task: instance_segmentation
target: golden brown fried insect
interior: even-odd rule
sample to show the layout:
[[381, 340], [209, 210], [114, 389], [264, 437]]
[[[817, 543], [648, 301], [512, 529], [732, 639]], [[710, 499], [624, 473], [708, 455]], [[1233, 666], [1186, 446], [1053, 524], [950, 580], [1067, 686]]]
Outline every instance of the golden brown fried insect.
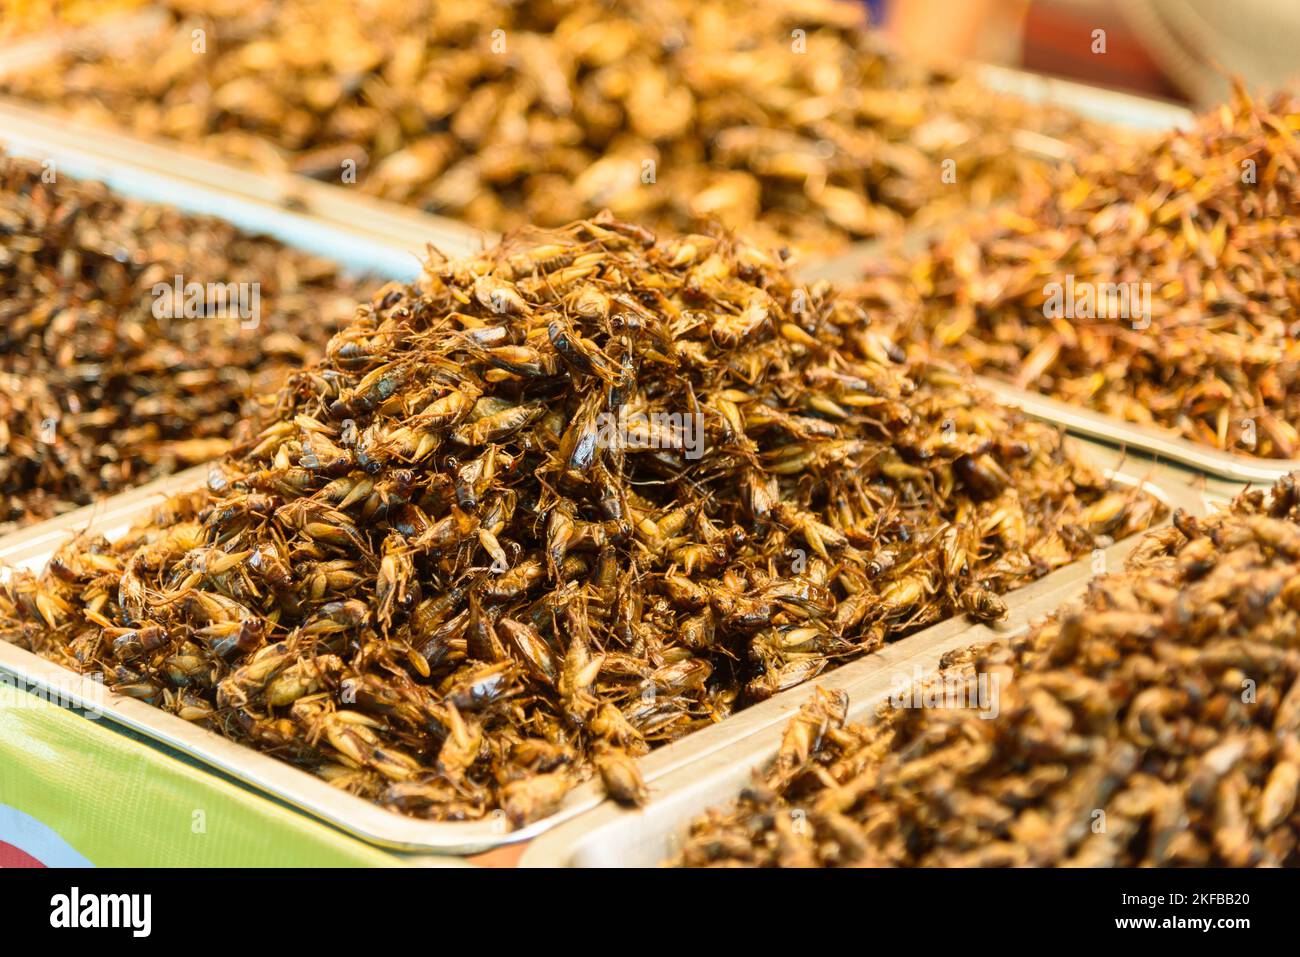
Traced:
[[617, 802], [631, 806], [642, 806], [648, 798], [648, 790], [636, 763], [628, 753], [618, 748], [605, 748], [598, 751], [593, 759], [606, 793]]

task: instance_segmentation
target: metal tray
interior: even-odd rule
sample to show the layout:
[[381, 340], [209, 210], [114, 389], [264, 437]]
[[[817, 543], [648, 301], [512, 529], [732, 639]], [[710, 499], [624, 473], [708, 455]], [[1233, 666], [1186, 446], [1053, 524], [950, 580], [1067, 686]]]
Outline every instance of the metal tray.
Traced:
[[1221, 451], [1183, 437], [1167, 429], [1135, 424], [1011, 385], [990, 377], [977, 376], [979, 385], [1004, 403], [1019, 408], [1027, 414], [1059, 425], [1074, 433], [1140, 451], [1161, 459], [1181, 463], [1213, 476], [1239, 483], [1271, 483], [1282, 475], [1300, 469], [1300, 460], [1258, 458]]
[[187, 212], [217, 216], [249, 232], [268, 234], [290, 246], [330, 258], [355, 271], [370, 272], [392, 279], [411, 280], [419, 274], [421, 261], [429, 244], [451, 256], [471, 255], [492, 241], [493, 235], [458, 222], [362, 194], [357, 190], [323, 183], [293, 174], [264, 174], [211, 157], [196, 148], [153, 142], [67, 119], [8, 97], [0, 97], [0, 147], [11, 154], [39, 161], [54, 160], [58, 172], [83, 179], [99, 180], [125, 196], [174, 206]]
[[[369, 196], [357, 189], [323, 182], [288, 171], [259, 170], [200, 147], [161, 137], [149, 139], [116, 127], [73, 121], [55, 109], [11, 96], [0, 96], [0, 141], [39, 159], [65, 157], [73, 175], [104, 180], [127, 195], [164, 202], [189, 211], [218, 215], [246, 229], [270, 233], [288, 243], [329, 256], [330, 236], [315, 237], [310, 230], [291, 230], [298, 243], [266, 228], [266, 206], [307, 214], [353, 234], [365, 234], [379, 246], [394, 246], [401, 254], [377, 271], [390, 278], [409, 279], [416, 275], [427, 244], [453, 256], [468, 255], [497, 240], [495, 234], [411, 207]], [[52, 31], [0, 45], [0, 76], [21, 72], [67, 50], [84, 49], [112, 58], [132, 57], [141, 38], [178, 29], [162, 7], [152, 6], [135, 12], [105, 18], [76, 29]]]
[[[1162, 460], [1180, 463], [1226, 482], [1213, 483], [1212, 497], [1221, 501], [1233, 497], [1240, 483], [1269, 482], [1300, 468], [1300, 459], [1268, 459], [1223, 451], [1191, 440], [1165, 428], [1135, 424], [985, 376], [977, 376], [980, 385], [1002, 401], [1080, 435], [1141, 452]], [[1030, 101], [1057, 104], [1098, 120], [1139, 129], [1185, 128], [1193, 121], [1193, 113], [1176, 105], [993, 66], [979, 66], [976, 72], [989, 87]], [[946, 232], [995, 214], [997, 210], [1014, 208], [1005, 201], [983, 209], [965, 211], [942, 222], [908, 230], [899, 236], [861, 242], [831, 257], [809, 262], [796, 269], [803, 282], [824, 279], [843, 284], [860, 278], [865, 265], [889, 252], [916, 253]]]
[[[0, 641], [0, 671], [75, 707], [87, 708], [219, 770], [368, 842], [401, 850], [467, 854], [530, 839], [604, 802], [600, 785], [592, 780], [572, 790], [557, 813], [519, 830], [510, 831], [503, 815], [479, 822], [431, 822], [405, 817], [335, 788], [309, 772], [237, 744], [144, 703], [108, 692], [101, 683]], [[203, 466], [0, 540], [0, 564], [39, 570], [59, 546], [79, 531], [118, 536], [154, 507], [163, 495], [195, 487], [202, 482]], [[643, 776], [654, 792], [665, 789], [660, 783], [679, 770], [689, 778], [714, 755], [761, 729], [783, 723], [803, 702], [811, 682], [745, 710], [724, 721], [654, 751], [638, 760]], [[1083, 586], [1090, 564], [1085, 559], [1007, 595], [1012, 616], [994, 630], [957, 616], [897, 642], [881, 653], [887, 665], [941, 648], [960, 647], [990, 632], [1024, 626], [1027, 607], [1051, 606], [1059, 589]], [[1200, 498], [1187, 486], [1154, 477], [1146, 463], [1127, 461], [1115, 450], [1071, 439], [1122, 485], [1142, 485], [1172, 509], [1180, 507], [1200, 516], [1206, 509]], [[824, 673], [818, 680], [834, 687], [855, 675], [875, 655]], [[1131, 539], [1110, 548], [1106, 559], [1119, 560]]]
[[[1163, 461], [1176, 462], [1230, 484], [1218, 483], [1220, 497], [1232, 497], [1234, 483], [1271, 483], [1279, 477], [1300, 468], [1300, 459], [1268, 459], [1223, 451], [1186, 438], [1166, 428], [1133, 423], [1019, 387], [990, 376], [976, 376], [978, 384], [1002, 402], [1082, 436], [1134, 450]], [[883, 256], [899, 253], [907, 255], [920, 253], [929, 241], [1010, 206], [1005, 202], [982, 210], [971, 210], [924, 228], [908, 230], [899, 236], [857, 243], [837, 255], [796, 266], [796, 274], [804, 283], [824, 279], [840, 284], [850, 284], [862, 275], [867, 265]]]
[[991, 90], [1033, 103], [1058, 106], [1097, 122], [1130, 129], [1155, 131], [1190, 127], [1194, 122], [1194, 113], [1186, 107], [1170, 102], [1107, 89], [1035, 73], [988, 64], [972, 64], [979, 81]]
[[[322, 187], [325, 216], [286, 207], [283, 188], [275, 181], [229, 165], [205, 160], [51, 118], [27, 109], [11, 109], [0, 102], [0, 152], [41, 162], [52, 161], [57, 174], [103, 183], [122, 196], [223, 219], [249, 233], [269, 236], [289, 246], [334, 261], [344, 273], [405, 281], [417, 279], [428, 243], [451, 255], [467, 255], [480, 248], [483, 238], [479, 232], [450, 221], [360, 196], [338, 196], [332, 187]], [[61, 527], [62, 518], [39, 526], [53, 531]], [[313, 202], [301, 204], [313, 210], [323, 204]]]
[[[849, 694], [849, 721], [869, 721], [879, 705], [898, 687], [899, 677], [910, 679], [936, 672], [942, 655], [956, 649], [1023, 635], [1033, 623], [1083, 594], [1091, 575], [1087, 563], [1077, 562], [1008, 595], [1009, 618], [993, 624], [964, 625], [954, 619], [935, 625], [752, 707], [713, 731], [729, 726], [729, 742], [710, 751], [691, 764], [661, 776], [650, 784], [651, 799], [641, 809], [625, 809], [610, 801], [552, 829], [529, 845], [518, 864], [523, 867], [654, 867], [675, 854], [691, 821], [708, 808], [730, 801], [750, 782], [753, 772], [774, 759], [787, 722], [808, 699], [814, 685]], [[1196, 495], [1175, 485], [1161, 496], [1171, 508], [1183, 507], [1197, 515], [1205, 514], [1205, 506]], [[1135, 542], [1133, 536], [1111, 546], [1104, 554], [1107, 567], [1119, 567]], [[1134, 481], [1133, 473], [1124, 468], [1115, 477]]]
[[[126, 161], [142, 169], [182, 176], [202, 186], [220, 182], [225, 191], [308, 212], [320, 218], [372, 231], [377, 239], [404, 241], [419, 250], [429, 241], [450, 254], [466, 253], [496, 241], [496, 234], [441, 217], [292, 172], [254, 172], [245, 166], [212, 158], [212, 152], [166, 139], [148, 140], [106, 128], [66, 120], [54, 109], [34, 106], [14, 97], [0, 97], [0, 129], [7, 140], [18, 131], [53, 142], [72, 140], [95, 149], [102, 158]], [[966, 65], [976, 79], [994, 92], [1029, 102], [1058, 106], [1101, 123], [1138, 130], [1156, 130], [1190, 126], [1194, 115], [1186, 108], [1169, 103], [990, 64], [971, 62]], [[133, 40], [172, 26], [160, 8], [148, 8], [134, 13], [106, 19], [76, 30], [41, 36], [0, 48], [0, 74], [21, 70], [63, 50], [76, 47], [102, 48], [111, 56], [129, 55]], [[1016, 130], [1012, 148], [1057, 163], [1070, 151], [1068, 142], [1030, 130]]]

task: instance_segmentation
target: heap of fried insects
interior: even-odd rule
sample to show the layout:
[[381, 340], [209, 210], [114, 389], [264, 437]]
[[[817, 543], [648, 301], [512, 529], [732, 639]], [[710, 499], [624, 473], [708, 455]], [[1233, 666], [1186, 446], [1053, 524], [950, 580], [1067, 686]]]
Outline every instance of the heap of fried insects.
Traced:
[[968, 228], [950, 230], [928, 250], [874, 270], [860, 293], [872, 309], [891, 314], [901, 343], [958, 356], [977, 371], [1136, 423], [1164, 427], [1198, 443], [1241, 454], [1286, 458], [1300, 456], [1300, 129], [1300, 97], [1281, 93], [1269, 102], [1251, 99], [1239, 85], [1232, 101], [1201, 117], [1192, 130], [1171, 132], [1151, 147], [1108, 146], [1058, 174], [1050, 192], [1029, 191], [1018, 206]]
[[[288, 372], [318, 357], [328, 339], [352, 313], [361, 284], [340, 276], [332, 263], [288, 249], [272, 239], [244, 234], [228, 223], [122, 197], [101, 184], [70, 179], [47, 165], [0, 155], [0, 534], [225, 453], [230, 432], [256, 394], [274, 393]], [[178, 278], [204, 290], [203, 308], [188, 316], [173, 292]], [[209, 283], [225, 294], [241, 282], [258, 294], [244, 296], [242, 313], [237, 295], [207, 302]]]
[[[991, 92], [971, 74], [943, 74], [897, 60], [867, 30], [861, 5], [837, 0], [562, 0], [540, 4], [420, 0], [288, 0], [208, 18], [173, 0], [174, 16], [163, 30], [112, 49], [78, 47], [31, 71], [13, 72], [0, 85], [7, 93], [64, 107], [81, 119], [197, 143], [265, 169], [303, 172], [500, 232], [526, 225], [555, 227], [606, 208], [645, 225], [683, 231], [713, 219], [733, 228], [754, 226], [765, 245], [783, 241], [812, 249], [889, 232], [905, 220], [934, 221], [962, 207], [1017, 193], [1043, 178], [1044, 163], [1018, 146], [1060, 136], [1089, 143], [1093, 128], [1062, 110], [1034, 106]], [[195, 30], [201, 30], [205, 49], [195, 51]]]
[[615, 797], [636, 802], [643, 793], [632, 758], [910, 631], [960, 612], [996, 619], [1003, 593], [1153, 521], [1161, 507], [1145, 493], [1115, 489], [1050, 427], [993, 404], [952, 373], [919, 365], [905, 375], [893, 346], [831, 288], [796, 289], [778, 259], [728, 236], [687, 235], [658, 242], [645, 230], [604, 215], [557, 231], [524, 233], [470, 260], [430, 259], [422, 284], [378, 296], [329, 344], [324, 361], [288, 380], [269, 423], [247, 429], [203, 490], [177, 497], [121, 541], [84, 538], [61, 550], [41, 576], [18, 575], [8, 588], [1, 636], [76, 668], [103, 672], [114, 688], [316, 771], [339, 786], [414, 816], [471, 820], [501, 807], [517, 825], [544, 815], [596, 766]]
[[945, 663], [966, 690], [935, 699], [979, 707], [883, 707], [874, 724], [844, 724], [845, 700], [820, 691], [786, 730], [778, 758], [731, 807], [711, 811], [693, 824], [677, 863], [686, 865], [805, 866], [1294, 866], [1300, 863], [1300, 806], [1300, 473], [1292, 473], [1271, 489], [1244, 492], [1227, 511], [1201, 521], [1176, 512], [1173, 525], [1149, 534], [1132, 553], [1122, 573], [1095, 579], [1086, 595], [1020, 640], [966, 650]]

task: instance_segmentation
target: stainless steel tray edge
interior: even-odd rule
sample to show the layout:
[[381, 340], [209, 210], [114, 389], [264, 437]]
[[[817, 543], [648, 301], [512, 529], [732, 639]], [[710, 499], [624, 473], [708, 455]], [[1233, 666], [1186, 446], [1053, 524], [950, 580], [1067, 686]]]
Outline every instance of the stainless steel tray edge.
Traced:
[[978, 385], [1005, 403], [1019, 408], [1028, 414], [1062, 426], [1071, 432], [1109, 443], [1122, 445], [1167, 460], [1184, 464], [1219, 478], [1240, 482], [1271, 483], [1284, 474], [1300, 469], [1300, 460], [1270, 459], [1257, 458], [1220, 451], [1182, 437], [1166, 429], [1135, 424], [1017, 387], [989, 377], [977, 376]]
[[55, 160], [59, 170], [81, 178], [102, 180], [121, 193], [195, 212], [219, 216], [244, 229], [273, 235], [292, 245], [334, 258], [340, 239], [357, 237], [384, 252], [382, 272], [395, 278], [414, 278], [419, 272], [419, 260], [429, 243], [451, 256], [472, 255], [493, 239], [493, 235], [462, 223], [290, 173], [265, 173], [214, 157], [192, 146], [146, 140], [123, 132], [76, 122], [13, 98], [0, 96], [0, 147], [35, 160]]
[[1099, 87], [1037, 73], [990, 64], [973, 63], [972, 67], [981, 83], [992, 91], [1016, 97], [1027, 102], [1057, 106], [1098, 122], [1135, 130], [1187, 129], [1194, 121], [1194, 113], [1186, 107], [1172, 102]]
[[159, 7], [152, 6], [114, 14], [74, 27], [57, 27], [11, 38], [0, 44], [0, 78], [8, 73], [21, 71], [70, 49], [80, 47], [109, 47], [130, 42], [134, 38], [156, 31], [167, 22], [165, 12]]
[[[399, 850], [467, 854], [530, 839], [603, 803], [600, 786], [592, 780], [572, 790], [557, 813], [519, 830], [510, 831], [502, 815], [480, 822], [431, 822], [407, 818], [335, 788], [306, 771], [233, 742], [144, 703], [108, 692], [101, 683], [9, 644], [0, 641], [0, 670], [30, 689], [103, 716], [184, 753], [370, 843]], [[0, 562], [37, 570], [71, 536], [82, 531], [122, 531], [158, 504], [159, 497], [201, 485], [208, 466], [201, 466], [0, 539]], [[752, 734], [785, 722], [805, 700], [810, 682], [747, 709], [717, 725], [697, 732], [639, 759], [642, 775], [653, 790], [665, 776], [697, 765]], [[889, 653], [884, 663], [943, 644], [944, 649], [971, 644], [970, 634], [996, 633], [1021, 621], [1020, 606], [1050, 597], [1066, 583], [1087, 581], [1087, 562], [1077, 562], [1007, 595], [1011, 618], [997, 630], [975, 625], [962, 617], [952, 618], [892, 644], [877, 655]], [[1205, 504], [1190, 488], [1165, 479], [1148, 478], [1149, 464], [1125, 459], [1119, 452], [1073, 439], [1116, 479], [1130, 485], [1142, 483], [1171, 509], [1182, 507], [1197, 515], [1205, 513]], [[852, 680], [857, 668], [876, 654], [825, 672], [817, 681], [831, 688]], [[1131, 537], [1106, 551], [1117, 560], [1132, 543]]]

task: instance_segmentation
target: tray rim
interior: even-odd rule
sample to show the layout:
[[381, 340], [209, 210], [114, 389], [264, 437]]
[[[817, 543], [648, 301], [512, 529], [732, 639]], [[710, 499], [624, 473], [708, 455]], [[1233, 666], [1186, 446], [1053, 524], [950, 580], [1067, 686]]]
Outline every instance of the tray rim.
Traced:
[[1192, 467], [1203, 474], [1244, 483], [1272, 482], [1286, 474], [1300, 469], [1300, 459], [1258, 458], [1219, 450], [1179, 435], [1170, 429], [1133, 423], [1030, 390], [1021, 388], [989, 376], [976, 375], [975, 379], [980, 388], [993, 395], [1005, 404], [1013, 406], [1028, 414], [1067, 429], [1070, 433], [1136, 450], [1161, 459]]
[[[414, 267], [403, 270], [406, 278], [417, 276], [426, 247], [431, 244], [450, 256], [470, 256], [497, 239], [496, 235], [461, 222], [294, 173], [268, 172], [216, 155], [198, 145], [142, 137], [119, 127], [100, 126], [63, 117], [54, 109], [0, 93], [0, 149], [17, 156], [57, 160], [76, 178], [102, 181], [124, 195], [224, 219], [247, 231], [269, 233], [288, 245], [299, 245], [288, 237], [314, 228], [409, 259]], [[290, 230], [283, 235], [275, 229], [286, 223]], [[338, 254], [317, 253], [342, 262]]]

